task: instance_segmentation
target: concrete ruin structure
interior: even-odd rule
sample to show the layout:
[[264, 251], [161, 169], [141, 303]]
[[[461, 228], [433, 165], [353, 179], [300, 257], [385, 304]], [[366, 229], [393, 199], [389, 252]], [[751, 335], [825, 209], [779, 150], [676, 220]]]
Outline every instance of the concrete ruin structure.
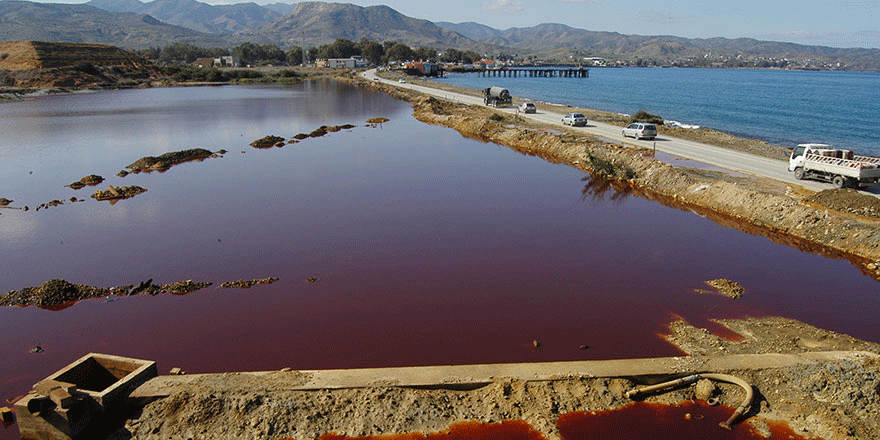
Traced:
[[147, 381], [158, 376], [155, 362], [105, 354], [89, 353], [34, 385], [32, 391], [15, 403], [15, 411], [19, 430], [23, 439], [59, 440], [83, 438], [93, 431], [100, 431], [129, 408], [129, 395], [133, 390]]

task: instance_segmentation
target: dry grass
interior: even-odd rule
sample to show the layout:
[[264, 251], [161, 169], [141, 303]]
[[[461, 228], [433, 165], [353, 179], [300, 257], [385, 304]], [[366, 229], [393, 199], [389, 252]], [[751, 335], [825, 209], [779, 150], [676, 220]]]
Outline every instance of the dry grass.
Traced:
[[37, 53], [33, 46], [30, 42], [0, 42], [0, 70], [22, 70], [35, 69], [40, 67]]

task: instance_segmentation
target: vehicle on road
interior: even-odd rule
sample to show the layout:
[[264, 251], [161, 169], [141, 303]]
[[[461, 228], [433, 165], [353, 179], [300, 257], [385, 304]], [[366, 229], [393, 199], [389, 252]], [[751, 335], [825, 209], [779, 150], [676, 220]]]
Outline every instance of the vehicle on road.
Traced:
[[654, 139], [657, 134], [657, 128], [655, 124], [649, 123], [637, 122], [629, 125], [622, 130], [623, 137], [632, 137], [637, 140], [642, 139]]
[[497, 107], [511, 105], [512, 99], [508, 90], [504, 88], [496, 86], [494, 86], [484, 89], [484, 101], [485, 105]]
[[581, 113], [570, 113], [565, 115], [562, 119], [563, 125], [578, 126], [587, 126], [587, 118]]
[[406, 83], [406, 80], [404, 78], [400, 78], [399, 81], [399, 83]]
[[806, 179], [815, 179], [831, 182], [836, 188], [856, 187], [880, 182], [880, 158], [855, 155], [852, 150], [836, 149], [832, 146], [827, 144], [810, 143], [806, 144], [799, 144], [793, 151], [790, 157], [788, 170], [794, 173], [794, 177], [799, 180]]
[[534, 103], [530, 102], [523, 102], [518, 108], [520, 112], [525, 113], [536, 113], [536, 107]]

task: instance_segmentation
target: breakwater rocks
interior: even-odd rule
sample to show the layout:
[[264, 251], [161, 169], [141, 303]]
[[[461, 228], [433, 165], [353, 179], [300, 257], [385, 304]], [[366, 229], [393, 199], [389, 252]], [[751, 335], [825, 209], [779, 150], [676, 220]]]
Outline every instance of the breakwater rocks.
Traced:
[[763, 235], [776, 242], [835, 258], [846, 258], [868, 275], [880, 280], [880, 223], [876, 220], [839, 211], [833, 206], [822, 206], [807, 202], [802, 191], [768, 179], [731, 176], [727, 173], [672, 166], [651, 157], [651, 151], [610, 143], [589, 136], [505, 114], [483, 106], [472, 106], [444, 101], [415, 92], [350, 76], [340, 76], [341, 80], [351, 82], [367, 88], [379, 89], [413, 104], [414, 116], [421, 121], [453, 128], [466, 137], [507, 146], [522, 153], [537, 156], [554, 163], [565, 163], [604, 179], [614, 182], [615, 189], [650, 199], [671, 207], [692, 211], [716, 222], [748, 233]]

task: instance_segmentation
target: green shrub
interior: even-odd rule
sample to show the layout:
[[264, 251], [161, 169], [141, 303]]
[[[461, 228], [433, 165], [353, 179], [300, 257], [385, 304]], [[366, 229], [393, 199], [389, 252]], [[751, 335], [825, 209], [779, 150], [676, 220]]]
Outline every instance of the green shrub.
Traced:
[[502, 115], [497, 113], [493, 113], [488, 119], [491, 121], [496, 122], [500, 122], [504, 120], [504, 116]]
[[658, 115], [648, 113], [648, 112], [642, 109], [635, 113], [631, 118], [631, 122], [645, 122], [652, 123], [658, 125], [664, 125], [664, 119]]
[[629, 180], [633, 179], [638, 175], [631, 169], [622, 165], [616, 165], [611, 161], [598, 157], [587, 151], [587, 157], [591, 170], [595, 173], [608, 178], [615, 178], [623, 180]]

